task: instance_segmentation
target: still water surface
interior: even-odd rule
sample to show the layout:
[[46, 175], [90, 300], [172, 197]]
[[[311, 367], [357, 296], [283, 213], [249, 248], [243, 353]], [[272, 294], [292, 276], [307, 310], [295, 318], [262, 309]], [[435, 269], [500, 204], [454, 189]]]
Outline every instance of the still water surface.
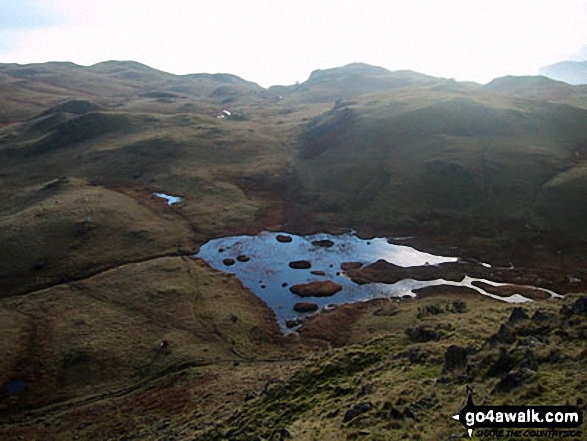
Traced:
[[[203, 259], [216, 269], [236, 275], [243, 284], [273, 309], [283, 328], [286, 320], [305, 315], [294, 311], [293, 306], [299, 302], [311, 301], [322, 307], [333, 304], [339, 304], [379, 298], [390, 298], [413, 294], [411, 290], [433, 285], [444, 284], [469, 287], [496, 299], [504, 300], [472, 285], [477, 280], [497, 286], [505, 284], [467, 277], [460, 282], [446, 281], [442, 279], [427, 281], [406, 279], [393, 284], [374, 283], [359, 285], [351, 281], [340, 268], [342, 262], [360, 262], [366, 265], [373, 263], [380, 259], [404, 267], [436, 264], [457, 261], [458, 257], [439, 256], [422, 252], [410, 247], [391, 244], [384, 237], [364, 240], [351, 233], [340, 235], [319, 234], [308, 236], [299, 236], [283, 233], [264, 232], [254, 236], [238, 236], [215, 239], [203, 245], [195, 256]], [[318, 280], [332, 280], [344, 288], [332, 297], [317, 297], [301, 298], [289, 291], [291, 285]], [[309, 261], [312, 266], [308, 269], [291, 269], [288, 263], [301, 260]], [[521, 296], [515, 295], [505, 300], [514, 302], [529, 301]], [[278, 234], [291, 238], [290, 242], [283, 243], [277, 240]], [[321, 246], [312, 242], [330, 241], [332, 246]], [[315, 275], [311, 271], [322, 271], [325, 275]], [[225, 259], [233, 260], [234, 264], [226, 265]]]

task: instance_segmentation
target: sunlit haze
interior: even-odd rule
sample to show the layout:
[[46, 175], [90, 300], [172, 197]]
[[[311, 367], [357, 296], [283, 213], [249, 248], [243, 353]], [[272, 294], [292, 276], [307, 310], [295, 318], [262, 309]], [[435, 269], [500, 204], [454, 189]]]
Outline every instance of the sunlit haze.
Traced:
[[147, 0], [4, 0], [0, 6], [0, 63], [27, 63], [53, 61], [70, 61], [84, 65], [110, 60], [134, 60], [158, 69], [178, 74], [227, 71], [266, 87], [276, 84], [290, 84], [307, 79], [311, 71], [357, 62], [382, 66], [391, 70], [408, 69], [431, 75], [485, 83], [496, 77], [507, 75], [534, 75], [542, 66], [568, 59], [585, 59], [587, 43], [587, 1], [485, 0], [350, 1], [346, 0], [294, 1], [257, 0]]

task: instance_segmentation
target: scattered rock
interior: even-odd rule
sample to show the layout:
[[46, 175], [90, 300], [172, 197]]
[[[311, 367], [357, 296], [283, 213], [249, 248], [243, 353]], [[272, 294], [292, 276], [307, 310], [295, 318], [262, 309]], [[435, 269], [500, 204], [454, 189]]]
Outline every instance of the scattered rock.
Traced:
[[514, 389], [519, 387], [528, 381], [533, 378], [536, 372], [528, 368], [524, 367], [518, 370], [512, 370], [507, 373], [500, 381], [495, 387], [495, 391], [500, 392], [509, 392]]
[[325, 416], [328, 418], [333, 418], [337, 416], [340, 412], [340, 409], [336, 409], [330, 412]]
[[467, 358], [468, 354], [466, 349], [462, 347], [456, 345], [452, 345], [445, 351], [445, 360], [443, 370], [444, 373], [466, 368], [467, 363]]
[[297, 284], [290, 287], [290, 291], [295, 294], [301, 297], [324, 297], [331, 296], [342, 290], [342, 286], [339, 284], [332, 281], [315, 281], [310, 283], [302, 284]]
[[227, 258], [223, 260], [223, 264], [226, 266], [231, 266], [235, 264], [235, 260], [231, 258]]
[[514, 368], [515, 364], [515, 359], [505, 351], [501, 350], [499, 355], [496, 361], [491, 364], [486, 373], [486, 377], [496, 377], [502, 375], [507, 372]]
[[298, 326], [302, 324], [303, 322], [303, 320], [299, 318], [295, 318], [293, 319], [289, 319], [285, 321], [285, 323], [286, 327], [290, 329]]
[[334, 242], [330, 240], [326, 239], [324, 240], [318, 240], [312, 241], [312, 245], [320, 247], [329, 248], [333, 246], [334, 244]]
[[289, 262], [289, 267], [293, 269], [307, 269], [311, 268], [311, 264], [309, 261], [303, 260], [299, 260], [301, 261], [295, 261]]
[[522, 320], [526, 320], [529, 319], [528, 312], [526, 308], [520, 307], [515, 307], [512, 311], [508, 320], [508, 322], [513, 323], [515, 323]]
[[361, 402], [352, 406], [345, 414], [343, 420], [345, 423], [364, 413], [374, 408], [371, 402]]
[[492, 336], [488, 339], [488, 343], [493, 346], [499, 343], [511, 344], [515, 342], [516, 336], [514, 330], [509, 326], [505, 324], [502, 324], [499, 329], [497, 333]]
[[276, 236], [276, 240], [281, 243], [288, 243], [293, 241], [291, 240], [293, 240], [291, 236], [283, 235], [282, 236], [281, 234]]
[[542, 310], [538, 309], [538, 311], [537, 309], [533, 315], [532, 314], [531, 321], [534, 323], [541, 323], [548, 320], [550, 317], [549, 315], [545, 314]]
[[304, 313], [307, 312], [313, 312], [318, 310], [318, 306], [316, 303], [310, 302], [299, 302], [301, 303], [296, 303], [293, 308], [296, 312]]
[[250, 259], [250, 257], [245, 255], [241, 255], [237, 256], [236, 260], [240, 262], [248, 262]]
[[340, 267], [343, 271], [347, 271], [361, 268], [363, 265], [363, 263], [359, 262], [344, 262], [342, 263], [341, 263]]
[[405, 332], [410, 340], [413, 342], [421, 343], [431, 341], [436, 341], [440, 340], [441, 336], [437, 331], [427, 328], [419, 324], [417, 327], [411, 328], [406, 329]]

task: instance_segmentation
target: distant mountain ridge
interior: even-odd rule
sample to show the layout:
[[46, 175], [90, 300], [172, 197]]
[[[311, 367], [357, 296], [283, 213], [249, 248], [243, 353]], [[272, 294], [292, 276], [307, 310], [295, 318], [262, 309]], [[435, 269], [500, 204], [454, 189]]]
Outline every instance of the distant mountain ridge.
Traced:
[[556, 80], [563, 81], [570, 84], [576, 85], [583, 84], [587, 84], [587, 61], [564, 61], [541, 68], [539, 72], [540, 74]]

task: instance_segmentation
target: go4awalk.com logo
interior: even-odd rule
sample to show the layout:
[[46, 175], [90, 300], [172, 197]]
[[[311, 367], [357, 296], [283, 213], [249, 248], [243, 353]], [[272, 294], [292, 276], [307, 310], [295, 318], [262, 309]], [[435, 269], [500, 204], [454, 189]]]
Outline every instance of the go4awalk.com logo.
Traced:
[[467, 386], [467, 402], [460, 412], [452, 417], [463, 425], [471, 438], [474, 432], [477, 436], [506, 437], [532, 437], [578, 439], [582, 438], [582, 431], [578, 429], [583, 421], [582, 410], [575, 406], [476, 406], [473, 401], [473, 390]]

